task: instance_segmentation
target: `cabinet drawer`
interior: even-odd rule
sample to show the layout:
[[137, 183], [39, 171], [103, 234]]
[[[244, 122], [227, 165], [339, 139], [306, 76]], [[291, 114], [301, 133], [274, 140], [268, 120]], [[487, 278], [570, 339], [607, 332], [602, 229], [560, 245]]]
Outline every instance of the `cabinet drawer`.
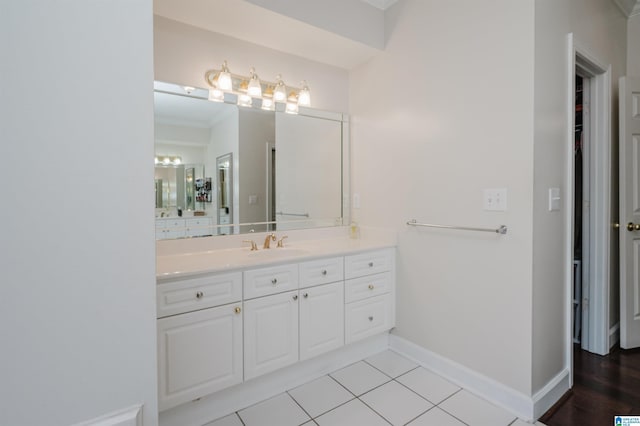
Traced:
[[242, 297], [242, 272], [234, 272], [171, 282], [159, 284], [157, 288], [157, 317], [160, 318], [177, 314], [240, 301]]
[[391, 270], [392, 264], [392, 251], [388, 250], [379, 250], [345, 257], [345, 278], [348, 279], [374, 274]]
[[351, 279], [345, 282], [345, 302], [348, 303], [387, 293], [390, 291], [392, 281], [390, 272], [384, 272], [384, 273]]
[[170, 228], [184, 228], [186, 223], [184, 219], [167, 219], [169, 220], [165, 220], [165, 227]]
[[340, 256], [336, 258], [324, 259], [300, 263], [299, 267], [300, 281], [300, 286], [301, 288], [340, 281], [344, 279], [343, 266], [343, 260]]
[[347, 344], [382, 332], [390, 329], [392, 324], [391, 317], [392, 313], [391, 298], [386, 294], [345, 305], [345, 340]]
[[282, 265], [271, 267], [249, 270], [244, 272], [244, 298], [249, 299], [282, 292], [292, 290], [298, 289], [298, 264], [291, 265]]

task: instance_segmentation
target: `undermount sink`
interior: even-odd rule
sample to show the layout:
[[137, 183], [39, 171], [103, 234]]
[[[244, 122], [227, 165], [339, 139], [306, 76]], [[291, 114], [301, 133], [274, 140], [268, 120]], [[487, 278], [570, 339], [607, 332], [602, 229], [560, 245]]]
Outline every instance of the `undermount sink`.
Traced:
[[257, 251], [251, 251], [248, 256], [255, 257], [276, 258], [285, 257], [305, 255], [310, 253], [310, 251], [305, 249], [292, 247], [284, 247], [280, 248], [260, 249]]

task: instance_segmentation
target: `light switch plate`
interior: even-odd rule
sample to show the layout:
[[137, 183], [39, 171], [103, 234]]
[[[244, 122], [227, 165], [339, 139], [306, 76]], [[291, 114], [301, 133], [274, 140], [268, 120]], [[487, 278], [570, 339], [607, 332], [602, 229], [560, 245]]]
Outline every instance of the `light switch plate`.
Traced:
[[507, 188], [489, 188], [484, 190], [483, 208], [487, 211], [507, 211]]
[[551, 211], [559, 211], [560, 209], [560, 203], [561, 199], [560, 194], [560, 188], [549, 188], [548, 191], [548, 195], [549, 199], [548, 204], [548, 210]]

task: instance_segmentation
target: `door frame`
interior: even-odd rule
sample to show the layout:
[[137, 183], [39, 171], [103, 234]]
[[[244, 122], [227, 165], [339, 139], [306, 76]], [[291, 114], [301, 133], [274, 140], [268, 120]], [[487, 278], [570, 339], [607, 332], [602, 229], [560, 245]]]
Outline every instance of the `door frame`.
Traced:
[[565, 183], [569, 193], [565, 219], [567, 224], [565, 238], [566, 271], [565, 275], [566, 305], [566, 363], [570, 368], [572, 385], [573, 379], [572, 297], [573, 277], [573, 249], [574, 227], [573, 221], [574, 179], [574, 166], [573, 162], [575, 116], [575, 75], [577, 69], [590, 80], [590, 133], [591, 137], [590, 152], [590, 198], [589, 214], [590, 218], [590, 241], [588, 274], [590, 279], [590, 286], [588, 290], [589, 316], [588, 333], [589, 351], [602, 355], [609, 353], [609, 302], [610, 280], [611, 200], [611, 65], [605, 66], [586, 49], [576, 43], [573, 34], [568, 35], [568, 96], [567, 111], [569, 119], [566, 150], [567, 172]]

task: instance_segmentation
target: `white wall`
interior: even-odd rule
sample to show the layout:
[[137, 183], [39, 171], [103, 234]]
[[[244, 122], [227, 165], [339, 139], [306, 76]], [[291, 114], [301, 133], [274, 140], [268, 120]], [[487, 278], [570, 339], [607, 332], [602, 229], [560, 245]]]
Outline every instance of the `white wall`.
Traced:
[[[540, 389], [566, 367], [565, 352], [568, 337], [565, 332], [566, 305], [565, 288], [565, 230], [570, 224], [565, 223], [565, 211], [574, 203], [569, 197], [570, 189], [565, 186], [567, 155], [567, 134], [570, 118], [567, 113], [568, 79], [568, 66], [569, 1], [535, 0], [535, 98], [533, 225], [533, 265], [532, 394]], [[548, 188], [560, 188], [562, 203], [560, 211], [548, 212]]]
[[[449, 359], [455, 361], [529, 396], [531, 388], [531, 336], [533, 116], [534, 37], [532, 1], [454, 2], [430, 0], [404, 0], [388, 11], [390, 33], [385, 52], [350, 73], [354, 193], [360, 193], [362, 208], [354, 211], [361, 224], [396, 228], [398, 232], [398, 291], [397, 327], [395, 333]], [[509, 234], [502, 237], [497, 235], [409, 228], [404, 223], [412, 218], [429, 223], [495, 227], [503, 223], [509, 226]], [[508, 210], [504, 212], [483, 212], [483, 188], [508, 188]]]
[[152, 4], [150, 0], [115, 0], [106, 2], [23, 0], [3, 2], [0, 8], [0, 128], [3, 143], [3, 165], [0, 169], [0, 178], [5, 184], [0, 222], [4, 225], [1, 238], [0, 333], [2, 340], [0, 400], [0, 425], [70, 425], [137, 404], [144, 404], [144, 425], [157, 424], [156, 381], [154, 206], [153, 193], [153, 121]]
[[640, 76], [640, 14], [632, 16], [628, 19], [627, 28], [627, 71], [626, 75], [633, 76]]
[[227, 60], [232, 73], [248, 76], [250, 67], [254, 67], [260, 78], [274, 82], [277, 74], [281, 74], [286, 84], [297, 87], [302, 80], [307, 80], [311, 91], [313, 108], [343, 112], [348, 111], [348, 74], [346, 70], [316, 62], [187, 25], [158, 16], [154, 16], [154, 64], [156, 80], [197, 87], [207, 87], [203, 76], [207, 70], [220, 68], [223, 61]]

